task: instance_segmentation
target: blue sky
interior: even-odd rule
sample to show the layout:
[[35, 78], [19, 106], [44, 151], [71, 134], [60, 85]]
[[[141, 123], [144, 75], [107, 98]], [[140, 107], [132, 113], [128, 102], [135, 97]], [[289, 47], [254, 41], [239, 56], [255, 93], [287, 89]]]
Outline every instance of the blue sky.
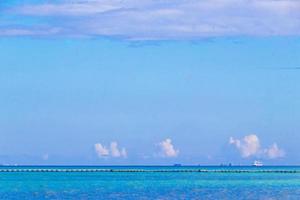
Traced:
[[300, 164], [299, 152], [300, 84], [299, 78], [300, 70], [299, 8], [299, 3], [287, 0], [273, 1], [212, 0], [199, 3], [195, 1], [132, 1], [110, 1], [94, 0], [87, 1], [13, 1], [9, 4], [0, 3], [0, 98], [0, 163], [7, 164], [169, 164], [177, 163], [192, 164], [205, 164], [234, 163], [249, 164], [258, 159], [270, 164]]

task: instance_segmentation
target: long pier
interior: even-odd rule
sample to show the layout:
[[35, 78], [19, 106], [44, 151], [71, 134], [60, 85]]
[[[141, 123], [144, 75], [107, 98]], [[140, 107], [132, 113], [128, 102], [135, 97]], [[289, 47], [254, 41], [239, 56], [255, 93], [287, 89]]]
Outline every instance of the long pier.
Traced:
[[66, 173], [85, 172], [104, 172], [127, 173], [125, 172], [132, 173], [290, 173], [300, 173], [300, 170], [273, 170], [255, 169], [253, 170], [249, 169], [243, 170], [237, 169], [239, 170], [232, 169], [218, 170], [208, 169], [210, 170], [202, 169], [148, 169], [102, 169], [84, 168], [80, 169], [70, 168], [66, 169], [60, 168], [25, 168], [21, 169], [11, 168], [2, 168], [1, 170], [0, 168], [0, 173], [6, 173], [27, 172], [60, 172]]

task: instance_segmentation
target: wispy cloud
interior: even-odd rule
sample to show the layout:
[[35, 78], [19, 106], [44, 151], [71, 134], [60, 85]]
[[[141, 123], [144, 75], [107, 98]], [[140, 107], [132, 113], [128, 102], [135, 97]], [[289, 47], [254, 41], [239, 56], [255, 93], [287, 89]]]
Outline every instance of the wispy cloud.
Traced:
[[35, 5], [26, 5], [15, 8], [14, 11], [21, 14], [25, 15], [42, 16], [81, 16], [98, 14], [122, 8], [120, 2], [114, 1], [61, 1], [61, 3], [46, 3]]
[[61, 29], [57, 28], [45, 27], [41, 28], [43, 27], [36, 28], [38, 27], [31, 28], [27, 27], [28, 28], [22, 27], [13, 27], [1, 28], [0, 26], [0, 36], [47, 36], [60, 35], [61, 33]]
[[284, 150], [280, 149], [276, 143], [267, 148], [262, 148], [260, 144], [260, 141], [257, 135], [253, 134], [245, 136], [243, 139], [235, 139], [232, 137], [230, 137], [229, 142], [229, 144], [234, 145], [240, 153], [243, 158], [254, 157], [263, 157], [267, 158], [272, 159], [280, 158], [285, 156], [285, 154]]
[[114, 141], [110, 143], [110, 149], [106, 148], [105, 146], [100, 143], [96, 143], [94, 146], [96, 154], [100, 157], [110, 157], [108, 156], [115, 157], [121, 157], [126, 158], [127, 156], [127, 152], [125, 148], [119, 149], [118, 144], [118, 143]]
[[161, 155], [164, 157], [177, 157], [179, 153], [179, 150], [176, 150], [173, 144], [172, 145], [172, 140], [168, 138], [164, 140], [159, 143], [159, 146], [161, 151]]
[[284, 67], [280, 68], [271, 68], [273, 69], [277, 70], [275, 69], [280, 70], [300, 70], [300, 67]]
[[[161, 0], [157, 1], [149, 0], [129, 0], [125, 1], [121, 0], [63, 0], [52, 3], [27, 4], [11, 8], [5, 13], [10, 13], [22, 17], [34, 17], [39, 19], [37, 23], [29, 25], [38, 34], [38, 28], [45, 25], [51, 28], [59, 28], [59, 34], [63, 36], [87, 36], [91, 37], [100, 36], [121, 37], [134, 40], [186, 39], [192, 39], [206, 37], [245, 35], [260, 36], [287, 35], [300, 35], [300, 1], [294, 0], [205, 0], [201, 1], [195, 0]], [[29, 24], [21, 24], [15, 20], [12, 25], [21, 25], [26, 26]], [[8, 35], [9, 31], [5, 32], [0, 34]], [[17, 36], [12, 31], [12, 36]], [[25, 31], [23, 35], [29, 35]]]

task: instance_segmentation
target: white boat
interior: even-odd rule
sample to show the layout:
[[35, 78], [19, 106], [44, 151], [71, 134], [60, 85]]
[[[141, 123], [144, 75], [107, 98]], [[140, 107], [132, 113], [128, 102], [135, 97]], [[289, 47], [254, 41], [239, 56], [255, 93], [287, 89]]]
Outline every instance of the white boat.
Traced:
[[252, 166], [259, 167], [263, 166], [263, 163], [260, 161], [256, 161], [258, 160], [254, 161], [254, 164], [253, 162]]

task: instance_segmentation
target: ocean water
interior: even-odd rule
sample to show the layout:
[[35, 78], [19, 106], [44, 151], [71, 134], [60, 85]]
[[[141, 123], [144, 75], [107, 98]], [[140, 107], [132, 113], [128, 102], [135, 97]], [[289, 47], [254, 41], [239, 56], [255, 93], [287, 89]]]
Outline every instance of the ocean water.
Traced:
[[[278, 199], [300, 199], [300, 167], [194, 167], [133, 167], [127, 166], [85, 167], [34, 167], [0, 167], [0, 199], [104, 199], [128, 199], [132, 200], [137, 199], [208, 199], [250, 199], [248, 200], [263, 199], [269, 200]], [[41, 172], [33, 171], [31, 173], [29, 169], [37, 170], [38, 169], [50, 170], [50, 172]], [[105, 170], [107, 171], [86, 171], [91, 169]], [[8, 169], [16, 171], [5, 171]]]

